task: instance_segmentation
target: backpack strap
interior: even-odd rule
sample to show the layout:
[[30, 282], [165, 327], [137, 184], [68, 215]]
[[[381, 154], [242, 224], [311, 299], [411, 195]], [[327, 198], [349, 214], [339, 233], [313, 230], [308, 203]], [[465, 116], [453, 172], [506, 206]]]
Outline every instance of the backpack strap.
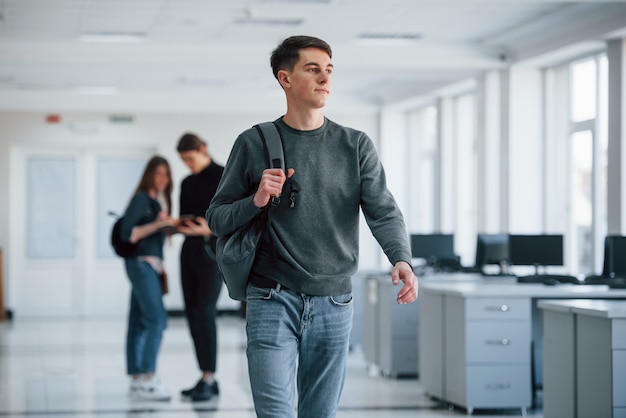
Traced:
[[[274, 122], [264, 122], [254, 126], [259, 133], [266, 153], [266, 163], [268, 168], [280, 168], [287, 174], [282, 141], [282, 137], [278, 128]], [[272, 241], [271, 234], [269, 234], [269, 226], [271, 222], [271, 210], [278, 207], [280, 203], [280, 196], [276, 197], [272, 196], [270, 200], [270, 204], [264, 210], [262, 221], [264, 228], [263, 235], [266, 235], [270, 243], [270, 255], [272, 262], [276, 262], [277, 258], [276, 249]]]
[[286, 172], [283, 147], [282, 144], [282, 137], [275, 123], [273, 122], [266, 122], [255, 125], [255, 127], [259, 133], [263, 142], [266, 151], [267, 165], [270, 168], [280, 168]]
[[[282, 142], [282, 137], [278, 128], [274, 122], [266, 122], [255, 125], [255, 126], [262, 140], [266, 154], [266, 160], [268, 168], [281, 168], [287, 176], [284, 154]], [[272, 207], [277, 207], [280, 202], [280, 197], [272, 197], [270, 202]]]

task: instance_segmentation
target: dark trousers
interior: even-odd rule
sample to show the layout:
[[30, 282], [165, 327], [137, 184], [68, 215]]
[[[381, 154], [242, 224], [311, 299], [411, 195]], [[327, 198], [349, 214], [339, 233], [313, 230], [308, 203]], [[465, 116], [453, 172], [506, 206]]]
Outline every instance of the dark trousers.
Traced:
[[185, 312], [193, 342], [199, 367], [204, 372], [215, 372], [217, 355], [216, 305], [222, 286], [222, 281], [219, 275], [216, 262], [208, 256], [204, 248], [203, 239], [187, 238], [183, 245], [180, 262], [181, 270], [181, 281], [185, 307]]

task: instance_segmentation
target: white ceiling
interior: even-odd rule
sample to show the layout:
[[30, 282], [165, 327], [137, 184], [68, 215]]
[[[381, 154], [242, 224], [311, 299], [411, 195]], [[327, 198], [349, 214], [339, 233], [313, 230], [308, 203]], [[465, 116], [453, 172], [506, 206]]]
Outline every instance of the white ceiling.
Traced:
[[[626, 34], [626, 2], [569, 2], [552, 0], [159, 0], [0, 0], [0, 110], [93, 109], [175, 111], [251, 110], [283, 105], [282, 94], [271, 73], [268, 55], [281, 39], [291, 35], [302, 34], [320, 36], [333, 46], [335, 71], [331, 103], [342, 106], [376, 106], [427, 93], [447, 85], [464, 80], [487, 69], [502, 68], [510, 63], [537, 57], [555, 50], [570, 55], [601, 48], [605, 39]], [[104, 37], [106, 42], [93, 42], [95, 36]]]

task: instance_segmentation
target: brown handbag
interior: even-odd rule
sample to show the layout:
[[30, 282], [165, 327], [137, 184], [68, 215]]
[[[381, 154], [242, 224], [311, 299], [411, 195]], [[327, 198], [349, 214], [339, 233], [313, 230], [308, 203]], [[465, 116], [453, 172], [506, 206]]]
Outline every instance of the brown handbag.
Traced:
[[159, 274], [162, 290], [162, 294], [165, 295], [169, 292], [168, 281], [166, 270], [162, 269], [160, 274]]

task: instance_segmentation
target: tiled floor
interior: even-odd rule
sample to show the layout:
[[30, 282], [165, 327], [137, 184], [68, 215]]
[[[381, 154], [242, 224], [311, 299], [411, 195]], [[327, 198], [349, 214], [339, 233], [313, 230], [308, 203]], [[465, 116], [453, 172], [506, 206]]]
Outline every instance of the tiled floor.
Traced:
[[[219, 350], [217, 378], [220, 384], [221, 396], [206, 402], [193, 403], [180, 399], [177, 395], [181, 389], [191, 386], [199, 377], [186, 325], [182, 318], [171, 318], [164, 339], [158, 367], [158, 375], [173, 395], [171, 402], [141, 402], [132, 400], [127, 396], [128, 384], [124, 364], [124, 343], [125, 323], [122, 318], [89, 320], [43, 320], [21, 319], [0, 323], [0, 417], [111, 418], [250, 418], [254, 416], [247, 374], [244, 321], [235, 315], [224, 315], [219, 318]], [[464, 410], [452, 410], [429, 399], [417, 379], [392, 379], [371, 375], [361, 351], [357, 349], [350, 354], [348, 374], [338, 417], [349, 418], [397, 417], [430, 418], [458, 416], [466, 415]], [[490, 417], [520, 415], [520, 411], [475, 411], [476, 415], [485, 415]], [[541, 410], [529, 410], [528, 416], [543, 417]]]

